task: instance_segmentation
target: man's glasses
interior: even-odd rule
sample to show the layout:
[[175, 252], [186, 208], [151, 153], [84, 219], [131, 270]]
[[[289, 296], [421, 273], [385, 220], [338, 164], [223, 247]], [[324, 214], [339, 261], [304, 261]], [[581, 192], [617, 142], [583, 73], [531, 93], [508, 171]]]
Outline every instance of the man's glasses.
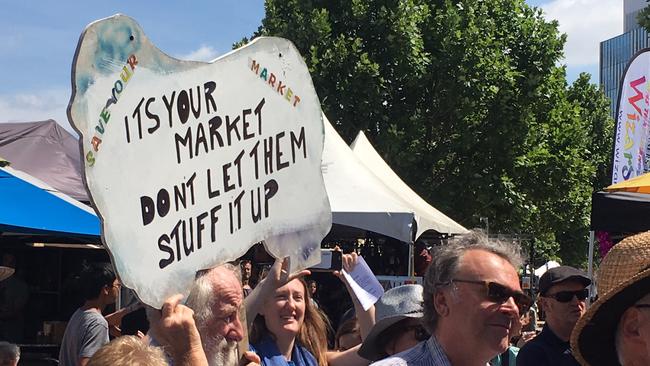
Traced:
[[588, 289], [586, 288], [581, 290], [575, 291], [560, 291], [554, 294], [548, 294], [544, 297], [554, 298], [557, 302], [565, 303], [569, 302], [573, 300], [574, 296], [580, 301], [584, 301], [588, 297], [589, 293]]
[[500, 304], [507, 302], [510, 297], [512, 297], [519, 310], [520, 315], [527, 312], [532, 304], [532, 299], [522, 292], [512, 290], [498, 283], [489, 281], [470, 280], [458, 279], [452, 279], [449, 283], [456, 282], [483, 285], [486, 291], [486, 298], [490, 301]]

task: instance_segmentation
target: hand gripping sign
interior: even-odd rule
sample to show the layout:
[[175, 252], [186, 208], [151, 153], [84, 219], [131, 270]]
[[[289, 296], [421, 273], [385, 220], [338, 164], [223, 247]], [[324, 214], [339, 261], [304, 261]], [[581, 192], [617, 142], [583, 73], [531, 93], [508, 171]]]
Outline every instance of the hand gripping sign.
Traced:
[[127, 16], [116, 15], [90, 24], [81, 36], [73, 64], [73, 91], [69, 108], [69, 118], [81, 137], [86, 184], [102, 222], [102, 238], [111, 255], [122, 282], [136, 291], [141, 300], [152, 306], [160, 306], [170, 294], [188, 292], [197, 270], [211, 267], [239, 257], [254, 243], [264, 240], [268, 250], [276, 257], [291, 257], [291, 263], [299, 269], [318, 263], [320, 259], [320, 242], [331, 226], [331, 213], [320, 168], [324, 131], [319, 101], [306, 66], [292, 42], [278, 38], [260, 38], [209, 63], [175, 60], [153, 46], [135, 21]]

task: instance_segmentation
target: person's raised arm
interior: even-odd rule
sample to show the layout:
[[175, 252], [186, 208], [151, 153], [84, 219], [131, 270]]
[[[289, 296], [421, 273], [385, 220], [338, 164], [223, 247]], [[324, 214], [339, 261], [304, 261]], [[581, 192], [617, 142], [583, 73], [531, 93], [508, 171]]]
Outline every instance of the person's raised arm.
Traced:
[[[364, 340], [374, 325], [375, 321], [375, 308], [373, 304], [368, 310], [364, 310], [361, 304], [344, 275], [340, 271], [335, 271], [334, 275], [338, 277], [344, 284], [353, 302], [356, 317], [359, 323], [361, 339]], [[358, 262], [358, 256], [355, 252], [348, 254], [342, 254], [342, 260], [343, 268], [346, 272], [351, 273]]]
[[328, 366], [366, 366], [372, 362], [358, 355], [358, 351], [362, 345], [360, 344], [356, 346], [345, 351], [340, 352], [336, 351], [328, 351], [326, 354]]
[[186, 306], [181, 304], [182, 295], [178, 294], [167, 299], [163, 305], [161, 311], [150, 311], [150, 324], [154, 336], [157, 342], [162, 345], [165, 349], [172, 357], [174, 366], [206, 366], [208, 365], [206, 356], [202, 347], [201, 339], [193, 317], [193, 310]]
[[[356, 316], [359, 324], [361, 339], [364, 340], [372, 328], [375, 322], [375, 308], [373, 304], [368, 310], [364, 310], [360, 302], [343, 274], [338, 271], [333, 272], [344, 284], [353, 302]], [[368, 366], [371, 362], [358, 355], [358, 351], [362, 345], [358, 345], [343, 352], [328, 351], [326, 355], [329, 366]], [[358, 255], [354, 252], [350, 254], [343, 254], [342, 259], [343, 269], [349, 273], [353, 271], [358, 261]]]

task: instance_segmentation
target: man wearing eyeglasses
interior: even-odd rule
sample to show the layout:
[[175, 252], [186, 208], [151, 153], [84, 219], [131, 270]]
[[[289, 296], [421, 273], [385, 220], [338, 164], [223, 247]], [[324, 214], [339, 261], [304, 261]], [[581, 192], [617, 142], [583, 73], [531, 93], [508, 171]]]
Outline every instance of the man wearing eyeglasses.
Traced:
[[523, 366], [550, 365], [554, 366], [579, 365], [572, 354], [569, 343], [571, 333], [578, 320], [586, 312], [586, 299], [588, 295], [588, 287], [592, 282], [585, 272], [569, 266], [561, 266], [550, 269], [544, 273], [539, 281], [539, 288], [540, 296], [539, 303], [546, 315], [546, 323], [541, 333], [522, 347], [517, 356], [517, 366]]
[[516, 268], [521, 265], [521, 259], [518, 249], [511, 244], [498, 241], [491, 241], [481, 232], [474, 231], [453, 240], [449, 245], [434, 247], [432, 255], [432, 262], [425, 275], [423, 296], [424, 312], [423, 323], [431, 335], [429, 339], [418, 344], [414, 347], [373, 364], [383, 366], [475, 366], [485, 366], [493, 358], [507, 349], [509, 341], [519, 319], [519, 314], [525, 312], [531, 304], [531, 299], [522, 292]]

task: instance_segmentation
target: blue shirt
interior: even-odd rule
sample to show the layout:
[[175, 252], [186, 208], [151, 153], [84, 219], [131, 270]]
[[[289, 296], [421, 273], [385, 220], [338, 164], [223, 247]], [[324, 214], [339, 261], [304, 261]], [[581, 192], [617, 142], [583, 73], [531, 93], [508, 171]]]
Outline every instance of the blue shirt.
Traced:
[[421, 342], [412, 348], [371, 364], [371, 366], [452, 366], [444, 351], [433, 335], [426, 341]]
[[286, 360], [284, 356], [279, 351], [275, 343], [271, 338], [267, 336], [262, 339], [258, 344], [249, 344], [249, 350], [253, 351], [260, 356], [262, 366], [319, 366], [313, 355], [305, 348], [295, 342], [292, 352], [291, 360]]
[[427, 341], [420, 342], [414, 347], [377, 362], [371, 364], [371, 366], [452, 366], [444, 351], [433, 334]]

